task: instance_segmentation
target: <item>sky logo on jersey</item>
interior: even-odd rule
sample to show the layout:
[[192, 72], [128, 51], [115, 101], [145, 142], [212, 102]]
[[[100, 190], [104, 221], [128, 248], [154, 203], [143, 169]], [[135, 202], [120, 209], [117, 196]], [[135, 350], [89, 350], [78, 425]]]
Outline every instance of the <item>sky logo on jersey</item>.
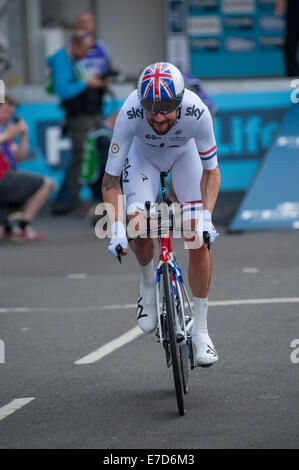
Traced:
[[195, 116], [197, 120], [200, 118], [204, 111], [204, 109], [202, 110], [198, 109], [200, 108], [195, 108], [195, 105], [192, 106], [194, 107], [187, 107], [186, 110], [185, 116]]
[[137, 108], [136, 110], [133, 106], [132, 109], [128, 111], [127, 112], [128, 119], [141, 118], [143, 119], [144, 116], [144, 112], [142, 108]]
[[175, 92], [174, 84], [172, 79], [172, 75], [168, 67], [168, 64], [159, 62], [148, 66], [146, 70], [142, 79], [141, 88], [141, 95], [144, 99], [161, 100], [165, 99], [174, 98]]

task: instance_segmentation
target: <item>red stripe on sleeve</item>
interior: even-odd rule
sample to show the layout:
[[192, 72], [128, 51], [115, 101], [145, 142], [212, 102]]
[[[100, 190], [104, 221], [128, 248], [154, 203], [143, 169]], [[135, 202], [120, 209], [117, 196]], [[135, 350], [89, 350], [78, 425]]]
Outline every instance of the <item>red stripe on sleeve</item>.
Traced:
[[217, 146], [215, 144], [215, 146], [211, 148], [211, 149], [206, 152], [199, 152], [199, 155], [206, 155], [215, 150]]

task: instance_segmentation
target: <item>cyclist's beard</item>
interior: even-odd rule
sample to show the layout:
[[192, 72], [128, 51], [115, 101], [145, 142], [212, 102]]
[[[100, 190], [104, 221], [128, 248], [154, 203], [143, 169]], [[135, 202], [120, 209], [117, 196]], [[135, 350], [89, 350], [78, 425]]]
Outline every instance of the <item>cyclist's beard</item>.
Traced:
[[151, 115], [147, 115], [147, 118], [150, 125], [153, 129], [158, 135], [163, 135], [165, 134], [172, 128], [176, 121], [176, 116], [171, 118], [169, 118], [165, 116], [165, 119], [161, 122], [159, 122], [155, 121], [155, 117]]

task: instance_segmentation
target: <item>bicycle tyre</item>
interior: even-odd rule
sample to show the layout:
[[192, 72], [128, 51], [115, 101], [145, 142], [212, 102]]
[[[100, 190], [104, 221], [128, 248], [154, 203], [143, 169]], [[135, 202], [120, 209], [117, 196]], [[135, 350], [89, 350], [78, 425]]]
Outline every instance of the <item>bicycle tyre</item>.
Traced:
[[[179, 343], [179, 349], [178, 347], [180, 363], [179, 361], [179, 363], [181, 370], [181, 374], [183, 381], [183, 387], [184, 393], [185, 395], [188, 391], [188, 375], [189, 377], [188, 370], [189, 359], [188, 354], [188, 346], [185, 341], [184, 343]], [[183, 321], [182, 317], [184, 310], [181, 305], [180, 297], [181, 296], [177, 295], [176, 300], [176, 304], [177, 314], [179, 318], [179, 321]], [[179, 283], [178, 288], [181, 289], [181, 285]], [[181, 298], [183, 299], [182, 295]]]
[[181, 373], [183, 380], [183, 388], [185, 395], [188, 391], [188, 360], [189, 362], [188, 355], [188, 347], [186, 343], [179, 345], [179, 351], [180, 361]]
[[174, 324], [174, 312], [173, 295], [172, 291], [170, 275], [168, 265], [167, 263], [164, 263], [162, 267], [163, 281], [164, 291], [166, 306], [166, 314], [170, 348], [172, 361], [172, 366], [178, 409], [181, 416], [185, 413], [184, 401], [183, 382], [178, 352], [178, 348], [175, 331]]

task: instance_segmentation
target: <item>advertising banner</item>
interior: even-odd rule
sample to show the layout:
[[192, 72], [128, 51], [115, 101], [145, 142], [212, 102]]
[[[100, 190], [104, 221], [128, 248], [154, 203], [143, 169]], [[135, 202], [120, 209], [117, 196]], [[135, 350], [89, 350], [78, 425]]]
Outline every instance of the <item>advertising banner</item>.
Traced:
[[260, 168], [237, 213], [230, 226], [231, 231], [283, 228], [288, 228], [299, 229], [299, 189], [298, 185], [299, 165], [299, 135], [298, 131], [299, 113], [299, 103], [292, 105], [287, 115], [279, 133], [272, 147], [266, 155]]
[[[214, 129], [218, 150], [219, 164], [222, 176], [221, 191], [245, 191], [250, 184], [265, 154], [278, 133], [290, 102], [289, 92], [278, 92], [243, 93], [211, 95], [217, 109], [214, 119]], [[54, 178], [59, 186], [60, 186], [71, 159], [71, 141], [63, 132], [62, 122], [64, 117], [61, 109], [56, 102], [50, 103], [24, 103], [18, 107], [17, 112], [28, 123], [30, 136], [31, 159], [19, 165], [22, 169], [48, 175]], [[120, 100], [105, 107], [107, 116], [113, 110], [121, 106], [122, 101]]]
[[[284, 17], [275, 15], [274, 10], [275, 0], [196, 0], [176, 1], [168, 0], [167, 4], [169, 17], [167, 31], [167, 38], [178, 33], [187, 41], [189, 53], [188, 62], [189, 71], [194, 75], [201, 78], [208, 77], [250, 77], [281, 76], [285, 75], [283, 54], [282, 47], [284, 42], [285, 22]], [[170, 59], [177, 64], [187, 62], [185, 56], [183, 62], [180, 56], [180, 50], [172, 51]]]

